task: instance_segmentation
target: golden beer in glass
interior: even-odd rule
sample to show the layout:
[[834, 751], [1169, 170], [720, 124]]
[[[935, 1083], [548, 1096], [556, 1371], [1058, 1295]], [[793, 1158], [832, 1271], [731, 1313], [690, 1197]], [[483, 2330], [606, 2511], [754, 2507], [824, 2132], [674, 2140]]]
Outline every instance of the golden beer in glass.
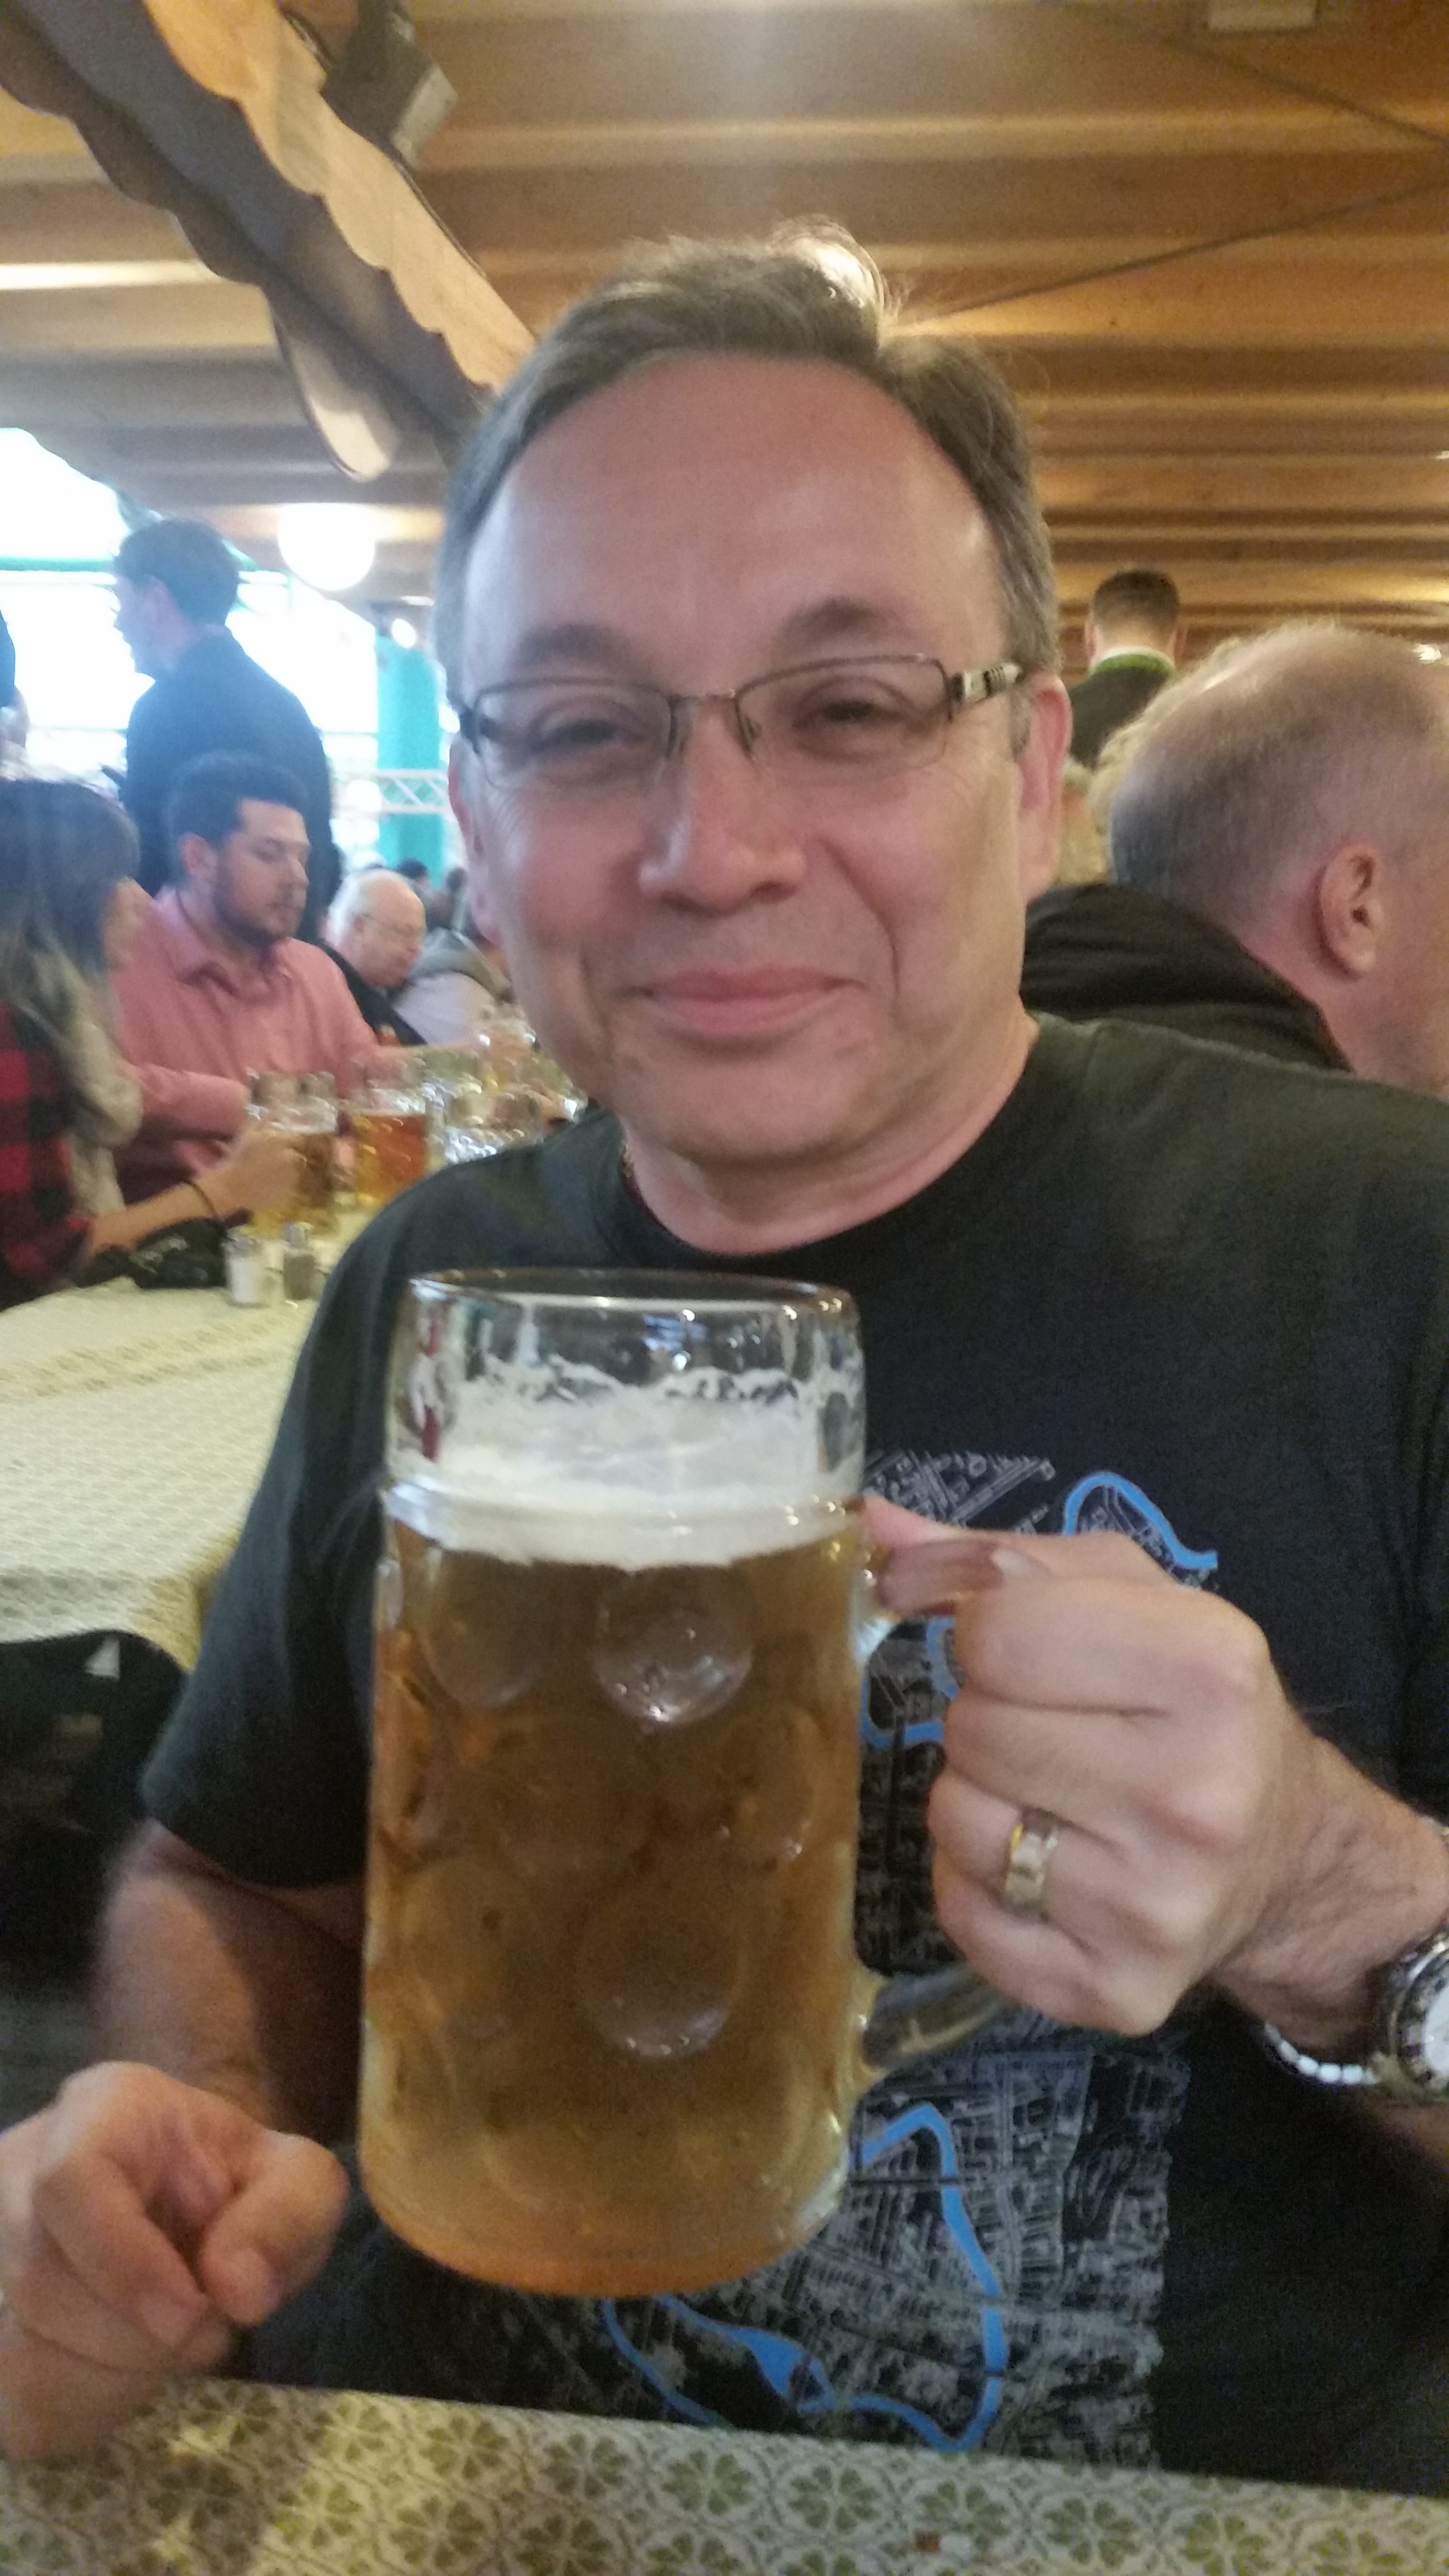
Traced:
[[[380, 2214], [408, 2241], [461, 2273], [545, 2292], [611, 2296], [695, 2288], [762, 2267], [811, 2234], [839, 2198], [853, 2104], [888, 2059], [867, 2044], [880, 1983], [857, 1963], [852, 1940], [862, 1655], [885, 1626], [869, 1604], [859, 1500], [864, 1393], [854, 1308], [837, 1292], [740, 1281], [501, 1273], [414, 1283], [396, 1348], [385, 1556], [380, 1570], [360, 2147], [365, 2184]], [[969, 2028], [996, 2006], [964, 1968], [972, 2007]]]
[[296, 1179], [286, 1202], [254, 1216], [257, 1231], [279, 1237], [290, 1223], [305, 1222], [317, 1233], [328, 1233], [335, 1227], [337, 1100], [331, 1075], [253, 1074], [248, 1121], [286, 1134], [296, 1152]]

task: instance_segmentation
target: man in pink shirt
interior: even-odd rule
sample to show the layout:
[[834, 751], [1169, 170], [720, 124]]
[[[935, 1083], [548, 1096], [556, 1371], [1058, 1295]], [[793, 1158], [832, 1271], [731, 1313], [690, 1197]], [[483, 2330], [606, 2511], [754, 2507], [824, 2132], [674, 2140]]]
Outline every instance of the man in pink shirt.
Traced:
[[177, 775], [165, 811], [177, 878], [157, 899], [114, 983], [117, 1042], [142, 1082], [143, 1126], [119, 1166], [128, 1199], [147, 1194], [218, 1161], [247, 1113], [249, 1075], [255, 1071], [331, 1073], [343, 1098], [358, 1060], [372, 1058], [377, 1044], [336, 966], [319, 949], [294, 938], [307, 898], [308, 839], [299, 790], [287, 771], [249, 755], [217, 753], [192, 761]]

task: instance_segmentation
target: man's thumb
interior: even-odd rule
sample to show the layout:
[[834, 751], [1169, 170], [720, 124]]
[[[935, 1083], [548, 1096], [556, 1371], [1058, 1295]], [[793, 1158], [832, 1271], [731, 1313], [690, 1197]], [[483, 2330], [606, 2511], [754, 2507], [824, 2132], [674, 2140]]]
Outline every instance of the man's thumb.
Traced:
[[331, 2247], [350, 2188], [344, 2168], [330, 2152], [306, 2138], [267, 2130], [260, 2135], [252, 2170], [203, 2238], [194, 2263], [197, 2276], [212, 2302], [238, 2325], [256, 2325], [317, 2272]]

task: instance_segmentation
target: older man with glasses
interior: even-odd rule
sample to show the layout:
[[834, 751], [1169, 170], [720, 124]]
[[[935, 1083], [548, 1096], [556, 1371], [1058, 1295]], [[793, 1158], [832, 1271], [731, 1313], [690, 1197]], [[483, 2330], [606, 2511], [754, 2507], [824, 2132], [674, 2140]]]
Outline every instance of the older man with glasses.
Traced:
[[396, 1007], [394, 997], [413, 974], [426, 934], [426, 912], [421, 898], [403, 876], [385, 866], [359, 869], [345, 881], [329, 912], [323, 948], [342, 972], [356, 1005], [374, 1034], [384, 1042], [410, 1046], [423, 1042], [418, 1032]]
[[[144, 1784], [151, 1814], [112, 1899], [100, 2005], [109, 2063], [0, 2143], [0, 2391], [12, 2450], [77, 2447], [247, 2326], [264, 2376], [878, 2440], [1433, 2489], [1449, 2468], [1443, 2288], [1449, 1791], [1449, 1142], [1437, 1107], [1128, 1028], [1035, 1023], [1019, 1002], [1024, 892], [1049, 874], [1070, 709], [1054, 670], [1056, 601], [1022, 430], [1002, 386], [969, 349], [893, 325], [867, 283], [781, 247], [675, 251], [601, 288], [550, 334], [490, 412], [457, 479], [440, 570], [438, 630], [461, 729], [453, 783], [480, 927], [503, 943], [527, 1017], [604, 1114], [543, 1146], [440, 1173], [378, 1218], [338, 1268], [196, 1671]], [[873, 1969], [929, 1969], [961, 1950], [1017, 2009], [866, 2098], [842, 2203], [787, 2261], [691, 2296], [571, 2302], [467, 2282], [390, 2237], [326, 2148], [346, 2132], [355, 2074], [371, 1624], [388, 1344], [404, 1282], [419, 1272], [495, 1263], [793, 1275], [848, 1289], [864, 1319], [871, 1505], [896, 1605], [922, 1611], [877, 1656], [863, 1718], [857, 1941]], [[953, 1627], [939, 1616], [929, 1522], [978, 1533]]]

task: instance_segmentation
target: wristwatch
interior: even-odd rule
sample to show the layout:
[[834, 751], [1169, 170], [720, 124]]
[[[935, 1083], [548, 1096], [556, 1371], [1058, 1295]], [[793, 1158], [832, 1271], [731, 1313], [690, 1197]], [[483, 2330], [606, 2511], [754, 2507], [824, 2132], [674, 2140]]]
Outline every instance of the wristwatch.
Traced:
[[1448, 1921], [1393, 1960], [1380, 1972], [1373, 2041], [1364, 2060], [1342, 2062], [1319, 2060], [1295, 2044], [1270, 2023], [1259, 2024], [1260, 2036], [1272, 2055], [1306, 2080], [1332, 2088], [1373, 2090], [1392, 2100], [1412, 2104], [1449, 2103], [1449, 1925]]

